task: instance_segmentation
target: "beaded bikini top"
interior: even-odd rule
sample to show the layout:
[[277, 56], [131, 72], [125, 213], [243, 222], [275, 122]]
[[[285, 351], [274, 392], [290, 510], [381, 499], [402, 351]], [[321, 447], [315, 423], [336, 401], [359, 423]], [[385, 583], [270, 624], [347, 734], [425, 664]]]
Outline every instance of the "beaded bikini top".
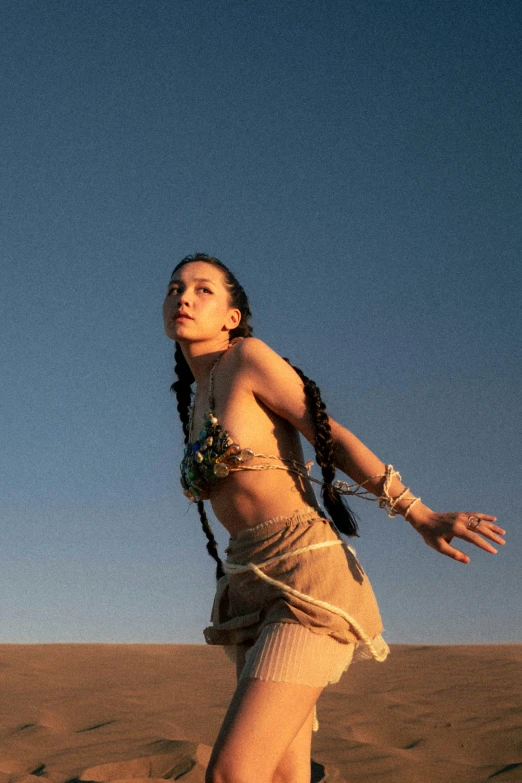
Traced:
[[[183, 459], [180, 466], [181, 472], [181, 483], [184, 495], [194, 502], [207, 499], [212, 488], [219, 480], [225, 478], [232, 472], [243, 470], [261, 470], [276, 469], [289, 471], [308, 477], [312, 461], [304, 464], [292, 459], [288, 459], [277, 455], [259, 454], [248, 448], [242, 448], [220, 424], [214, 412], [215, 403], [213, 375], [215, 367], [226, 351], [242, 338], [234, 338], [226, 350], [217, 357], [210, 371], [209, 384], [208, 411], [203, 418], [202, 427], [195, 442], [190, 443], [193, 425], [195, 401], [191, 404], [189, 416], [189, 442], [185, 447]], [[274, 464], [269, 462], [253, 465], [246, 465], [255, 457], [260, 457], [266, 460], [273, 460], [283, 464]]]
[[[255, 455], [251, 449], [242, 449], [233, 439], [227, 431], [222, 428], [214, 414], [215, 403], [213, 377], [214, 369], [226, 350], [218, 356], [211, 369], [209, 383], [208, 411], [203, 418], [202, 427], [195, 442], [186, 445], [181, 466], [181, 484], [185, 495], [192, 501], [196, 502], [207, 497], [212, 486], [220, 479], [227, 477], [232, 469], [240, 469], [244, 463], [252, 459]], [[192, 434], [195, 402], [190, 407], [189, 424], [189, 441]]]
[[[181, 483], [184, 495], [194, 502], [207, 499], [213, 486], [232, 472], [243, 470], [256, 471], [274, 469], [288, 471], [304, 477], [313, 482], [324, 486], [324, 482], [317, 479], [309, 474], [313, 461], [304, 463], [277, 455], [259, 454], [248, 448], [242, 448], [219, 423], [214, 413], [215, 402], [213, 376], [214, 370], [220, 359], [229, 348], [243, 338], [236, 338], [230, 342], [227, 349], [218, 355], [210, 371], [209, 384], [208, 411], [203, 418], [202, 427], [195, 442], [189, 443], [192, 435], [195, 400], [190, 407], [188, 434], [189, 442], [185, 447], [183, 459], [180, 466], [181, 472]], [[355, 495], [364, 499], [378, 502], [382, 508], [391, 507], [388, 516], [395, 516], [394, 506], [409, 493], [408, 487], [395, 500], [389, 497], [388, 488], [394, 475], [401, 479], [400, 474], [387, 464], [385, 474], [369, 478], [384, 478], [383, 495], [375, 497], [364, 487], [364, 483], [349, 484], [339, 479], [332, 484], [341, 495]], [[255, 456], [280, 463], [266, 462], [253, 465], [247, 465]], [[405, 514], [405, 519], [412, 507], [420, 498], [414, 498]]]

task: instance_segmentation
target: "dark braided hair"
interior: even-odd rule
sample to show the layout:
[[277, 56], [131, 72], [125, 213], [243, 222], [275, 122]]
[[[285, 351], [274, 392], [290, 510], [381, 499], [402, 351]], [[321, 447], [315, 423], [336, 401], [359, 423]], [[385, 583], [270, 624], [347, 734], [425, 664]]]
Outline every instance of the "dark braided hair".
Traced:
[[[317, 385], [298, 368], [291, 365], [303, 382], [307, 402], [310, 407], [315, 423], [315, 438], [314, 445], [317, 461], [322, 471], [323, 480], [322, 497], [327, 512], [340, 532], [350, 536], [358, 535], [356, 519], [354, 515], [344, 503], [340, 493], [331, 485], [336, 473], [333, 455], [333, 443], [326, 408]], [[251, 313], [246, 293], [232, 272], [218, 259], [201, 253], [184, 257], [174, 269], [172, 275], [184, 265], [196, 261], [208, 263], [220, 269], [223, 273], [225, 284], [229, 291], [231, 307], [239, 309], [241, 313], [241, 320], [237, 327], [230, 331], [230, 337], [250, 337], [254, 333], [249, 322]], [[176, 341], [175, 356], [175, 371], [177, 379], [170, 387], [177, 397], [177, 407], [183, 429], [185, 445], [189, 441], [189, 413], [192, 396], [192, 385], [194, 377], [178, 343]], [[224, 573], [223, 564], [218, 554], [217, 544], [205, 511], [203, 501], [198, 501], [197, 506], [203, 528], [208, 540], [207, 550], [217, 563], [216, 576], [218, 580]]]
[[[178, 380], [171, 385], [171, 390], [176, 393], [177, 401], [177, 408], [182, 424], [185, 445], [188, 441], [189, 435], [189, 412], [192, 394], [191, 386], [194, 381], [194, 377], [178, 343], [176, 341], [175, 356], [175, 370]], [[203, 501], [198, 501], [197, 506], [203, 529], [208, 539], [207, 546], [207, 550], [217, 563], [216, 578], [218, 579], [224, 575], [224, 571], [222, 562], [218, 555], [217, 544], [205, 511]]]
[[[358, 536], [357, 520], [354, 514], [345, 503], [339, 492], [332, 484], [335, 477], [334, 448], [328, 414], [317, 384], [309, 378], [296, 366], [291, 365], [303, 382], [307, 402], [312, 412], [315, 424], [315, 437], [314, 446], [317, 462], [322, 471], [323, 483], [321, 494], [325, 508], [339, 531], [348, 536]], [[284, 359], [289, 363], [289, 359]]]

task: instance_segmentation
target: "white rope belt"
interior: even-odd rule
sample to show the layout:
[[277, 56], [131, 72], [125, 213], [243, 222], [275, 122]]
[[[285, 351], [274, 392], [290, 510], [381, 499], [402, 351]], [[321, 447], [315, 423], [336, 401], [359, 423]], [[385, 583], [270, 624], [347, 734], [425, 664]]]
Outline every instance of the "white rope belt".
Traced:
[[344, 618], [350, 625], [358, 638], [364, 642], [373, 658], [377, 661], [384, 661], [388, 653], [376, 649], [370, 638], [364, 631], [360, 624], [350, 615], [339, 607], [318, 599], [294, 589], [282, 582], [272, 578], [265, 574], [261, 569], [290, 556], [297, 555], [305, 552], [329, 546], [346, 545], [342, 540], [322, 542], [303, 547], [268, 559], [257, 565], [253, 563], [237, 564], [225, 560], [224, 565], [225, 573], [234, 574], [252, 571], [260, 578], [268, 583], [278, 587], [282, 590], [299, 598], [306, 602], [327, 610]]

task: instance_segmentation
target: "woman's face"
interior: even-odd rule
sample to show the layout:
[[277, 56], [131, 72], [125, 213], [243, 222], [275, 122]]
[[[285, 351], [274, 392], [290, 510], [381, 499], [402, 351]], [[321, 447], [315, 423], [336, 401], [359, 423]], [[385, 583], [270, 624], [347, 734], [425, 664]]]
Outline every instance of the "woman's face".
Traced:
[[174, 273], [169, 283], [163, 306], [164, 329], [168, 337], [181, 343], [201, 342], [228, 339], [228, 332], [239, 324], [241, 317], [240, 310], [230, 307], [230, 299], [223, 272], [217, 267], [202, 261], [194, 261], [186, 264]]

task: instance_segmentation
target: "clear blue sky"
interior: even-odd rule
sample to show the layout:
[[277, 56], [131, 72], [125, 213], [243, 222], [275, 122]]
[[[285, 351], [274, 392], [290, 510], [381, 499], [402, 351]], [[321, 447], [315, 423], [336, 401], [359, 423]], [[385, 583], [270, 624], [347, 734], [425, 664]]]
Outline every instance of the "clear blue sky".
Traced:
[[[402, 473], [404, 481], [434, 509], [492, 512], [508, 530], [510, 545], [494, 557], [464, 546], [473, 559], [466, 567], [432, 552], [402, 518], [391, 520], [373, 504], [353, 500], [363, 534], [355, 545], [378, 596], [389, 642], [522, 641], [520, 599], [521, 334], [521, 10], [519, 2], [364, 2], [176, 0], [67, 0], [4, 0], [0, 36], [3, 77], [0, 84], [2, 197], [0, 201], [1, 295], [1, 486], [0, 641], [202, 642], [214, 592], [214, 570], [195, 509], [182, 496], [177, 482], [182, 436], [172, 395], [173, 345], [162, 332], [161, 303], [173, 265], [187, 253], [203, 250], [229, 264], [251, 296], [255, 333], [317, 380], [332, 414]], [[228, 534], [215, 522], [221, 554]]]

